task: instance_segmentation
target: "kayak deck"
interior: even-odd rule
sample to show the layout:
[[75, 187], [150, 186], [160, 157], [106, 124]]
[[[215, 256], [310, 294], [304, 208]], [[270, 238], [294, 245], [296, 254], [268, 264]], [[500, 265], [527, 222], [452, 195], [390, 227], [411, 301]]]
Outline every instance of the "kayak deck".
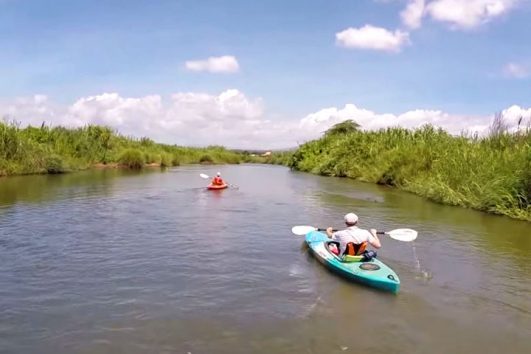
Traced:
[[389, 267], [379, 260], [375, 258], [369, 261], [349, 262], [345, 262], [340, 258], [329, 251], [326, 245], [330, 240], [323, 232], [313, 231], [306, 235], [305, 240], [314, 256], [324, 265], [330, 270], [350, 280], [382, 290], [397, 293], [400, 287], [400, 281], [398, 275]]

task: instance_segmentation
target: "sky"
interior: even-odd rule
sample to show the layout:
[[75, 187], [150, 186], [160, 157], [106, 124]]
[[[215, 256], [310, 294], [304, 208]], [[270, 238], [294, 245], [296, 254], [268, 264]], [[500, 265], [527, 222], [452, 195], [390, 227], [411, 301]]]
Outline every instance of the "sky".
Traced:
[[521, 116], [524, 126], [531, 123], [531, 0], [174, 0], [142, 1], [0, 0], [0, 117], [25, 125], [78, 126], [101, 124], [111, 126], [122, 134], [139, 137], [146, 136], [163, 143], [199, 146], [215, 144], [235, 148], [288, 148], [318, 137], [331, 126], [346, 119], [353, 119], [368, 131], [397, 125], [412, 129], [429, 123], [459, 135], [462, 131], [485, 133], [494, 115], [500, 112], [514, 131]]

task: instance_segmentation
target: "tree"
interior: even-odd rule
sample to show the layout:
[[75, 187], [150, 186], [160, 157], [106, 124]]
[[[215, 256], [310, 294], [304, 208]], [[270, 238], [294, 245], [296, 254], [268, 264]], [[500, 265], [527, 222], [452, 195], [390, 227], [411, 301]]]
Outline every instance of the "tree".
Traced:
[[330, 128], [325, 132], [325, 136], [338, 135], [342, 135], [358, 131], [361, 126], [353, 120], [350, 119], [336, 124]]

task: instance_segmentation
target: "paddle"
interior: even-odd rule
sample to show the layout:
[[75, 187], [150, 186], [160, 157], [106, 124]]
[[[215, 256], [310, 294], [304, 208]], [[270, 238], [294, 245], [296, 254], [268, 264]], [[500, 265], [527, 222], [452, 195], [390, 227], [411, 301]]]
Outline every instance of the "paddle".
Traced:
[[[401, 229], [397, 229], [385, 232], [381, 231], [376, 232], [379, 235], [386, 235], [396, 240], [406, 242], [410, 242], [416, 239], [418, 235], [418, 232], [411, 229], [403, 228]], [[301, 236], [306, 234], [312, 231], [326, 231], [326, 229], [317, 228], [310, 226], [295, 226], [291, 229], [293, 234]], [[336, 229], [332, 231], [337, 231]]]
[[[210, 179], [211, 177], [205, 174], [201, 173], [200, 176], [201, 178], [206, 179]], [[228, 185], [233, 188], [240, 188], [236, 185], [235, 185], [227, 183], [227, 185]]]

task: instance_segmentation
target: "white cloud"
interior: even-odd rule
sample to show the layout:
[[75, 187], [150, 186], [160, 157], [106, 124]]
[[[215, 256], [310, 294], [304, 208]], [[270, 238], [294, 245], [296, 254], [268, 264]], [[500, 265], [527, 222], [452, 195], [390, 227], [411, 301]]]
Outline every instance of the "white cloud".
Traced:
[[514, 105], [502, 111], [501, 114], [504, 120], [508, 127], [509, 131], [514, 132], [520, 128], [521, 129], [531, 128], [531, 107], [526, 109], [521, 107], [517, 105]]
[[461, 116], [452, 116], [439, 110], [413, 110], [397, 115], [389, 113], [377, 113], [366, 109], [360, 108], [353, 104], [347, 104], [344, 108], [340, 109], [334, 107], [321, 110], [311, 114], [302, 119], [301, 126], [309, 130], [313, 130], [321, 132], [325, 131], [333, 125], [349, 119], [355, 120], [365, 130], [377, 130], [381, 128], [400, 126], [406, 128], [417, 128], [427, 123], [439, 126], [443, 126], [452, 133], [458, 133], [472, 124], [484, 122], [484, 117], [478, 117], [465, 119]]
[[[449, 114], [438, 110], [412, 110], [401, 114], [379, 113], [348, 104], [341, 108], [331, 107], [314, 112], [302, 118], [282, 121], [268, 119], [261, 98], [251, 99], [238, 90], [230, 89], [215, 95], [205, 93], [189, 92], [176, 93], [166, 98], [156, 95], [134, 98], [123, 97], [116, 93], [108, 93], [80, 98], [69, 106], [56, 105], [45, 96], [39, 95], [27, 98], [21, 98], [6, 102], [0, 101], [0, 117], [5, 115], [20, 122], [24, 125], [40, 126], [44, 120], [48, 125], [76, 127], [92, 124], [103, 124], [118, 130], [121, 134], [139, 137], [147, 136], [158, 142], [195, 146], [203, 146], [214, 144], [237, 148], [280, 148], [293, 147], [308, 140], [320, 137], [323, 133], [333, 125], [348, 119], [354, 119], [365, 130], [376, 130], [382, 128], [397, 126], [408, 128], [416, 128], [428, 123], [443, 128], [453, 134], [458, 134], [465, 130], [472, 132], [486, 133], [493, 116], [470, 116]], [[512, 106], [501, 112], [510, 128], [513, 132], [517, 127], [519, 118], [523, 117], [522, 127], [531, 126], [531, 107], [526, 109], [518, 106]]]
[[[285, 127], [280, 123], [273, 123], [264, 118], [263, 102], [260, 98], [250, 99], [238, 90], [231, 89], [214, 96], [206, 93], [188, 92], [175, 93], [169, 97], [154, 95], [135, 98], [123, 97], [116, 93], [108, 93], [80, 98], [70, 105], [64, 106], [56, 105], [41, 96], [14, 99], [8, 102], [0, 102], [0, 116], [20, 122], [23, 126], [27, 125], [40, 126], [44, 120], [47, 125], [77, 127], [89, 124], [98, 124], [110, 126], [125, 135], [138, 137], [147, 136], [157, 141], [173, 144], [200, 146], [218, 144], [233, 147], [266, 147], [293, 146], [296, 142], [289, 140], [290, 134], [286, 131], [294, 126]], [[278, 139], [274, 139], [277, 132], [284, 134]]]
[[185, 64], [186, 69], [199, 72], [204, 71], [214, 73], [236, 73], [239, 69], [239, 65], [237, 59], [233, 56], [221, 56], [219, 57], [210, 57], [204, 60], [191, 61], [187, 61]]
[[476, 27], [489, 21], [494, 18], [509, 12], [516, 4], [520, 0], [432, 0], [426, 7], [426, 11], [434, 20], [449, 23], [454, 28], [468, 29]]
[[[333, 125], [349, 119], [353, 119], [359, 124], [363, 130], [377, 130], [383, 128], [400, 126], [406, 128], [418, 128], [426, 124], [430, 124], [434, 126], [442, 128], [452, 134], [458, 135], [464, 132], [486, 134], [494, 116], [453, 115], [437, 110], [427, 110], [419, 109], [408, 111], [399, 115], [388, 113], [377, 113], [367, 109], [359, 108], [352, 104], [347, 104], [341, 110], [335, 107], [323, 109], [314, 113], [308, 115], [300, 121], [299, 129], [306, 132], [312, 138], [316, 138]], [[528, 126], [531, 122], [531, 108], [526, 110], [518, 106], [513, 106], [501, 112], [511, 132], [515, 130], [517, 125], [517, 121], [520, 115], [524, 117], [522, 126]]]
[[524, 79], [530, 76], [531, 75], [531, 71], [530, 70], [527, 66], [520, 64], [511, 62], [511, 63], [506, 64], [503, 69], [503, 71], [504, 75], [510, 78]]
[[69, 107], [63, 121], [70, 125], [77, 126], [82, 126], [86, 124], [96, 124], [107, 125], [115, 128], [124, 134], [131, 135], [145, 134], [149, 135], [150, 131], [156, 131], [159, 126], [159, 121], [157, 117], [162, 116], [165, 110], [162, 104], [162, 99], [159, 95], [154, 95], [137, 98], [124, 98], [115, 93], [105, 93], [100, 95], [85, 97], [79, 99]]
[[352, 48], [376, 50], [392, 52], [399, 52], [403, 46], [410, 43], [408, 33], [398, 30], [392, 32], [386, 29], [370, 25], [366, 25], [358, 29], [354, 28], [349, 28], [340, 32], [336, 33], [336, 43], [341, 46], [348, 48]]
[[61, 106], [56, 105], [49, 101], [47, 96], [38, 94], [30, 97], [23, 97], [17, 98], [12, 101], [4, 102], [0, 101], [0, 118], [8, 121], [12, 120], [21, 121], [26, 125], [30, 124], [34, 126], [40, 126], [45, 121], [58, 121], [60, 125], [63, 123], [61, 119], [65, 114], [65, 108]]
[[421, 25], [422, 18], [424, 14], [425, 4], [425, 0], [410, 0], [407, 6], [401, 13], [402, 22], [410, 29], [418, 29]]

